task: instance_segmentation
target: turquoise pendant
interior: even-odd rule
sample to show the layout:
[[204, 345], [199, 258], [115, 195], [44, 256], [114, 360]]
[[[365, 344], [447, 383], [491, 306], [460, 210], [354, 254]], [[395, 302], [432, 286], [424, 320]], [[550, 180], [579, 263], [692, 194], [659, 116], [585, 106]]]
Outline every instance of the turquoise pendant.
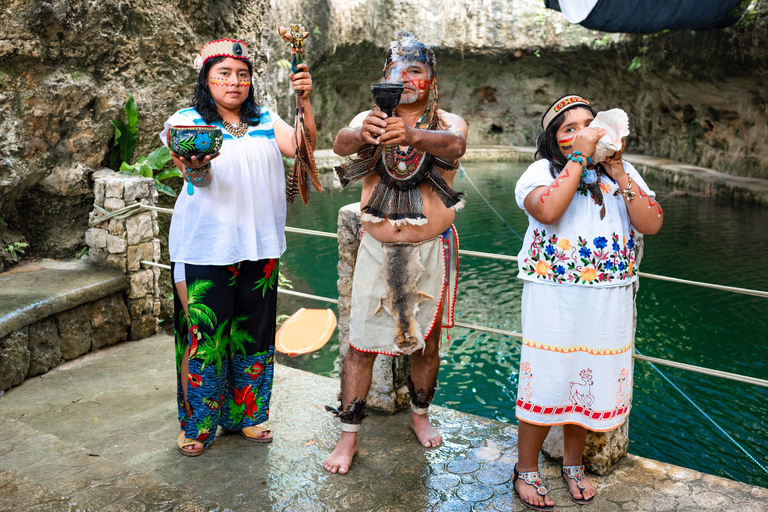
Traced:
[[187, 191], [188, 195], [192, 196], [194, 193], [194, 186], [191, 184], [193, 183], [188, 182], [187, 185]]

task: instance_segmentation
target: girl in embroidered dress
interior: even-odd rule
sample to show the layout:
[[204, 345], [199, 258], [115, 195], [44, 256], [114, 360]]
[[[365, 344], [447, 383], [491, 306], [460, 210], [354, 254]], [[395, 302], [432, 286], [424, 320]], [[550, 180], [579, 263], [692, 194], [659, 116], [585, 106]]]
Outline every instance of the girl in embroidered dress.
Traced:
[[[176, 444], [183, 456], [198, 456], [214, 441], [218, 425], [238, 433], [251, 442], [264, 443], [272, 441], [271, 431], [260, 424], [267, 420], [272, 387], [278, 267], [278, 260], [285, 248], [286, 193], [282, 156], [295, 157], [295, 131], [274, 112], [255, 103], [248, 47], [243, 41], [228, 39], [208, 42], [194, 61], [199, 75], [192, 108], [180, 110], [169, 118], [160, 137], [165, 145], [170, 125], [214, 125], [222, 130], [223, 142], [219, 153], [202, 159], [171, 156], [189, 184], [177, 199], [168, 238], [174, 284], [178, 412], [181, 428]], [[304, 107], [305, 121], [314, 146], [316, 131], [309, 99], [313, 82], [305, 64], [299, 64], [297, 73], [288, 75]]]
[[537, 142], [537, 160], [528, 168], [516, 185], [516, 202], [530, 219], [519, 261], [519, 278], [524, 280], [522, 303], [523, 346], [521, 352], [520, 386], [515, 410], [519, 423], [519, 459], [514, 471], [514, 486], [526, 506], [536, 510], [551, 510], [555, 507], [538, 472], [538, 455], [551, 426], [563, 424], [564, 456], [561, 473], [572, 500], [581, 505], [593, 501], [597, 492], [584, 474], [582, 459], [587, 431], [606, 431], [622, 426], [630, 410], [634, 298], [632, 289], [638, 270], [635, 258], [635, 233], [654, 234], [660, 230], [664, 215], [653, 194], [631, 164], [621, 159], [625, 145], [610, 158], [595, 165], [592, 160], [598, 140], [607, 134], [605, 129], [588, 127], [596, 115], [588, 101], [577, 95], [568, 95], [553, 103], [542, 119], [543, 132]]

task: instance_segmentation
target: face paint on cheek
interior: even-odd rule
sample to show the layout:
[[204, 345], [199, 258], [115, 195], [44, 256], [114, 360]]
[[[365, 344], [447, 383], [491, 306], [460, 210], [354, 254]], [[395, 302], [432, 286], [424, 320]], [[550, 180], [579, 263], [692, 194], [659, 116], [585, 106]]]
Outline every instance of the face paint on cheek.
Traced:
[[225, 87], [228, 86], [228, 82], [225, 78], [221, 77], [210, 77], [210, 81], [212, 85]]
[[431, 84], [431, 80], [426, 80], [415, 79], [411, 80], [411, 82], [420, 92], [423, 91], [427, 90], [428, 86]]
[[242, 87], [250, 87], [251, 83], [251, 82], [250, 78], [249, 80], [242, 80], [239, 82], [239, 86]]
[[562, 150], [568, 150], [572, 147], [573, 143], [573, 140], [575, 136], [572, 135], [558, 140], [559, 145]]

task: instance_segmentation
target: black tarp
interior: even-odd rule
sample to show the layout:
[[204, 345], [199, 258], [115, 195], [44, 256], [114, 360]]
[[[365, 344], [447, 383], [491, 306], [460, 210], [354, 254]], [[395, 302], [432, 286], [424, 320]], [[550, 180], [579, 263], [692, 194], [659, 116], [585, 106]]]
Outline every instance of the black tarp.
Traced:
[[[652, 33], [667, 29], [672, 30], [701, 30], [723, 28], [734, 24], [738, 19], [741, 0], [599, 0], [587, 18], [579, 24], [590, 29], [608, 32], [637, 33]], [[545, 0], [546, 7], [561, 12], [560, 4], [569, 0]]]

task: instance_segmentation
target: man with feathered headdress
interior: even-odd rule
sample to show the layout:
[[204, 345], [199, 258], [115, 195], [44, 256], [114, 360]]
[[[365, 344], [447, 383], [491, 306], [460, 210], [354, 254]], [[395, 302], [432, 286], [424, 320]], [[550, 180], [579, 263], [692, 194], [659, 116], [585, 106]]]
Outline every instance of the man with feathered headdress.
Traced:
[[458, 271], [458, 239], [452, 225], [456, 210], [463, 206], [463, 199], [451, 187], [458, 164], [466, 149], [467, 125], [460, 117], [439, 109], [434, 52], [409, 32], [400, 31], [390, 46], [383, 74], [383, 82], [402, 83], [403, 91], [391, 117], [378, 108], [360, 113], [336, 137], [333, 150], [342, 157], [357, 154], [357, 159], [336, 168], [337, 185], [343, 188], [351, 182], [362, 180], [361, 210], [364, 230], [354, 274], [350, 320], [350, 347], [341, 372], [342, 384], [341, 407], [331, 410], [341, 419], [342, 433], [337, 447], [323, 465], [330, 472], [346, 473], [358, 448], [357, 437], [364, 414], [365, 400], [371, 383], [372, 367], [377, 354], [389, 355], [411, 354], [411, 372], [408, 383], [412, 407], [411, 427], [424, 447], [438, 446], [443, 438], [429, 421], [427, 409], [435, 393], [438, 369], [441, 327], [452, 327]]

